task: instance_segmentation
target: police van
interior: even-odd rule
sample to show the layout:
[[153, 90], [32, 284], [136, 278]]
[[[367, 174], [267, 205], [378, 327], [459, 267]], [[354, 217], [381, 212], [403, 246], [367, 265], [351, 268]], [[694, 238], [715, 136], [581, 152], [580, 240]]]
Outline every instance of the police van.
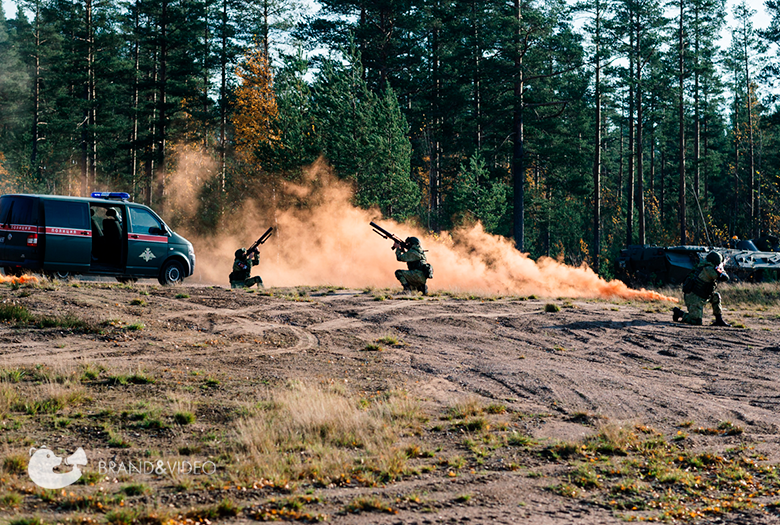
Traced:
[[130, 202], [128, 193], [112, 192], [93, 192], [91, 198], [45, 195], [12, 194], [0, 196], [0, 265], [7, 275], [19, 275], [25, 271], [42, 272], [62, 278], [75, 274], [114, 276], [121, 282], [135, 281], [139, 278], [157, 278], [162, 285], [181, 283], [185, 277], [192, 275], [195, 265], [195, 254], [191, 243], [171, 230], [159, 216], [146, 206]]

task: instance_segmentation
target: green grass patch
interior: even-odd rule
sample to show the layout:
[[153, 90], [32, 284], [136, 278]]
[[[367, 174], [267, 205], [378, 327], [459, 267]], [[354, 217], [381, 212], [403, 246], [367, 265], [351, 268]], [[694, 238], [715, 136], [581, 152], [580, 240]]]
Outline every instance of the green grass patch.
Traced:
[[138, 496], [146, 494], [152, 491], [151, 490], [150, 487], [145, 484], [141, 483], [130, 483], [132, 484], [125, 485], [120, 488], [120, 492], [128, 496]]
[[187, 411], [181, 411], [174, 414], [174, 420], [177, 424], [182, 425], [188, 425], [194, 423], [197, 417], [191, 412]]
[[25, 306], [13, 303], [2, 303], [0, 306], [0, 321], [19, 322], [26, 323], [32, 320], [33, 316]]
[[553, 303], [546, 303], [544, 307], [544, 311], [548, 313], [555, 313], [560, 311], [560, 307], [557, 305]]
[[0, 496], [0, 508], [18, 508], [22, 504], [23, 500], [22, 495], [15, 492], [10, 492]]
[[12, 454], [3, 458], [3, 471], [9, 474], [18, 475], [22, 475], [27, 472], [28, 458], [21, 454]]
[[400, 346], [404, 343], [394, 336], [389, 335], [380, 338], [376, 340], [376, 343], [386, 344], [392, 346]]
[[19, 518], [13, 519], [9, 521], [9, 525], [46, 525], [42, 518], [36, 517], [23, 517]]
[[388, 503], [377, 497], [360, 497], [356, 498], [345, 506], [344, 510], [349, 513], [376, 512], [380, 512], [394, 514], [398, 513]]

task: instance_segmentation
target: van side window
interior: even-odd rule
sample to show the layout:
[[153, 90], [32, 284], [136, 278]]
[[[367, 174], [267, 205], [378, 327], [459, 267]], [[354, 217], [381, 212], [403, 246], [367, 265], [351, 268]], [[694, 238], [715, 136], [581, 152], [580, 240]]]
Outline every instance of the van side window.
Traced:
[[47, 226], [79, 229], [86, 230], [90, 229], [90, 225], [88, 215], [88, 207], [85, 203], [50, 200], [45, 200], [44, 205], [45, 221]]
[[139, 208], [129, 207], [130, 220], [133, 233], [147, 234], [151, 233], [153, 228], [158, 229], [162, 229], [162, 225], [159, 220], [146, 210]]
[[5, 197], [0, 199], [0, 224], [5, 224], [9, 223], [8, 218], [12, 203], [13, 203], [13, 197]]
[[38, 225], [37, 206], [37, 201], [29, 198], [18, 197], [13, 199], [12, 205], [7, 223], [22, 225]]

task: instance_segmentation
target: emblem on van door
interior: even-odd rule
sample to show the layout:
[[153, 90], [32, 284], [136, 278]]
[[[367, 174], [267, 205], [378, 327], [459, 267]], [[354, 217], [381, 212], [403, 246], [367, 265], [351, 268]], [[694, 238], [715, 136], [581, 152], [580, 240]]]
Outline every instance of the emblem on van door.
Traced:
[[156, 256], [151, 252], [150, 248], [147, 247], [145, 251], [138, 256], [142, 258], [146, 261], [144, 262], [148, 262], [152, 259]]

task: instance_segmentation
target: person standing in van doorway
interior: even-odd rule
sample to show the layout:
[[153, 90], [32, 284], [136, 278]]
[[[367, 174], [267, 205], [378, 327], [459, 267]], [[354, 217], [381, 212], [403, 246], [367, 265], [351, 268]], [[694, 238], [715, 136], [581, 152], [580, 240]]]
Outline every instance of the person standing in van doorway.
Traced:
[[259, 288], [263, 288], [263, 282], [260, 276], [251, 277], [251, 268], [259, 263], [259, 255], [255, 250], [253, 258], [250, 258], [245, 248], [240, 248], [234, 253], [235, 257], [233, 265], [233, 270], [229, 276], [231, 288], [248, 288], [256, 284]]

